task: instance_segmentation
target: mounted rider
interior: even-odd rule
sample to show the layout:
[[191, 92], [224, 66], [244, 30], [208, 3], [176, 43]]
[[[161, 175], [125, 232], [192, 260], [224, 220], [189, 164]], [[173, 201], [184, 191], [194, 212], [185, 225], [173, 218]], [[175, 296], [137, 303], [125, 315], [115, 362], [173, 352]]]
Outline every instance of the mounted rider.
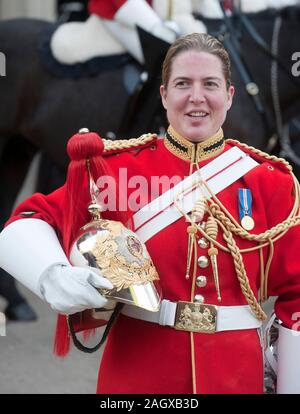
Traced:
[[69, 65], [83, 62], [94, 57], [120, 54], [127, 51], [141, 63], [145, 62], [136, 27], [138, 26], [168, 43], [172, 43], [178, 35], [182, 35], [193, 32], [206, 32], [206, 28], [202, 22], [192, 16], [193, 9], [191, 0], [184, 1], [178, 0], [155, 0], [151, 1], [141, 0], [89, 0], [89, 7], [90, 16], [86, 22], [71, 22], [61, 25], [52, 37], [51, 46], [54, 57], [60, 62]]

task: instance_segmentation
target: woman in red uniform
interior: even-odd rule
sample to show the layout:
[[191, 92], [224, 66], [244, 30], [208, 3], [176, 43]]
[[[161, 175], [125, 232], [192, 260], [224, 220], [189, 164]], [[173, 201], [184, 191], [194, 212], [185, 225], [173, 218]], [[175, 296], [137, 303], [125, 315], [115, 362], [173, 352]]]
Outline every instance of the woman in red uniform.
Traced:
[[[259, 297], [278, 296], [275, 305], [276, 315], [281, 321], [278, 349], [278, 392], [299, 392], [300, 359], [299, 354], [300, 339], [297, 335], [297, 311], [300, 305], [299, 222], [299, 186], [286, 161], [273, 157], [233, 140], [224, 140], [222, 128], [235, 91], [230, 79], [230, 65], [228, 54], [218, 40], [208, 35], [192, 34], [177, 40], [170, 48], [163, 65], [161, 95], [170, 125], [164, 140], [150, 134], [129, 142], [103, 142], [93, 133], [77, 134], [70, 141], [68, 147], [72, 162], [67, 184], [49, 196], [36, 194], [18, 207], [0, 237], [0, 263], [3, 268], [41, 297], [60, 313], [70, 314], [104, 306], [107, 301], [94, 287], [112, 287], [108, 280], [87, 269], [71, 266], [66, 255], [79, 229], [88, 219], [86, 210], [89, 200], [88, 181], [85, 173], [74, 180], [72, 170], [89, 158], [92, 166], [104, 158], [128, 200], [136, 233], [146, 245], [160, 277], [163, 299], [160, 311], [154, 314], [126, 305], [110, 332], [99, 371], [98, 393], [263, 393], [263, 352], [260, 331], [261, 325], [266, 316], [260, 305]], [[101, 168], [92, 171], [100, 188], [103, 180]], [[107, 217], [114, 218], [117, 212], [107, 211]], [[72, 179], [73, 193], [66, 192]]]

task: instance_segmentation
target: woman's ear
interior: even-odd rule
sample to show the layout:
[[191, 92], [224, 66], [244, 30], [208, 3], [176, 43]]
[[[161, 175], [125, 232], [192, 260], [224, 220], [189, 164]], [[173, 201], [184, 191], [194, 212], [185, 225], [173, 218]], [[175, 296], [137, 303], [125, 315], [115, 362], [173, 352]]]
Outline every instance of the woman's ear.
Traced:
[[160, 93], [163, 107], [167, 110], [167, 93], [166, 89], [164, 85], [161, 85], [160, 88]]
[[227, 92], [228, 96], [228, 100], [227, 111], [231, 108], [234, 94], [235, 93], [235, 89], [233, 85], [229, 85], [231, 86], [229, 87]]

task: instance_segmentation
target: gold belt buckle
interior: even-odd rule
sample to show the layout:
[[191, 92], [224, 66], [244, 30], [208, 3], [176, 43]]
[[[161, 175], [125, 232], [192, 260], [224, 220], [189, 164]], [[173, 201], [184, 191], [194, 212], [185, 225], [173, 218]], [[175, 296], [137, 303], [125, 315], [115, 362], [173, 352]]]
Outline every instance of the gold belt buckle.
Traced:
[[216, 333], [216, 328], [218, 307], [214, 305], [179, 301], [177, 304], [174, 329], [181, 330], [192, 332], [207, 333]]

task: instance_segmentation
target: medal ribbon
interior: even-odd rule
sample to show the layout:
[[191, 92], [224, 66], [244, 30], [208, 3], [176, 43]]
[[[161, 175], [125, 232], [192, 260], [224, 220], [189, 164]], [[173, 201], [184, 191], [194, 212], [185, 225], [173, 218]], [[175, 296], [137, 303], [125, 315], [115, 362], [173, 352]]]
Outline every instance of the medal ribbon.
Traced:
[[244, 216], [248, 216], [252, 217], [252, 198], [250, 189], [241, 188], [243, 189], [239, 189], [239, 210], [240, 220], [242, 220]]

